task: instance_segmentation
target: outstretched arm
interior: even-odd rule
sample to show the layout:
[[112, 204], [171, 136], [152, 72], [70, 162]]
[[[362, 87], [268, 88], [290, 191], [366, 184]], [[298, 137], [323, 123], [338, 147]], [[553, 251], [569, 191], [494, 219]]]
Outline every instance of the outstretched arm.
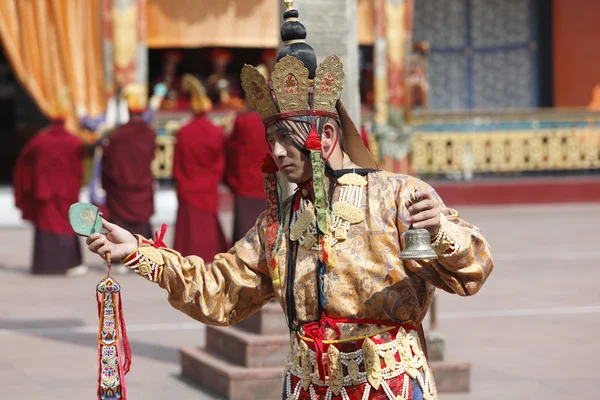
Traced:
[[249, 231], [245, 238], [237, 243], [229, 252], [216, 255], [214, 260], [209, 264], [197, 256], [182, 257], [177, 251], [163, 247], [157, 248], [156, 244], [139, 236], [134, 236], [120, 227], [104, 221], [104, 228], [108, 231], [108, 235], [94, 234], [89, 237], [87, 242], [90, 250], [104, 257], [108, 251], [114, 259], [123, 258], [124, 264], [137, 273], [156, 283], [168, 292], [168, 300], [172, 306], [193, 318], [207, 324], [224, 326], [235, 324], [256, 312], [275, 295], [264, 252], [264, 216], [261, 216], [254, 227]]

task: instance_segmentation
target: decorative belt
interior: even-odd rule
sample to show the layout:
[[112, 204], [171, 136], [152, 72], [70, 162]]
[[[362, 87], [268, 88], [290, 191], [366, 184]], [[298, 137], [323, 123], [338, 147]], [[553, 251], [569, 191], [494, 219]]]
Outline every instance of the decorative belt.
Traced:
[[[345, 386], [366, 385], [362, 398], [368, 400], [371, 387], [378, 390], [381, 386], [391, 400], [396, 398], [387, 382], [391, 379], [398, 378], [405, 374], [402, 391], [399, 398], [409, 398], [409, 378], [417, 381], [422, 389], [424, 400], [431, 400], [435, 398], [435, 390], [430, 370], [415, 326], [406, 324], [387, 327], [369, 336], [346, 339], [324, 340], [320, 338], [308, 337], [305, 325], [305, 336], [298, 334], [292, 337], [290, 350], [284, 376], [286, 395], [287, 399], [299, 399], [300, 389], [310, 392], [311, 398], [315, 398], [315, 386], [328, 387], [326, 398], [342, 393], [342, 399], [347, 397]], [[335, 322], [342, 321], [324, 318], [317, 323], [320, 328], [329, 326], [338, 332]], [[348, 342], [354, 342], [354, 351], [345, 351]], [[298, 378], [296, 385], [292, 389], [292, 376]], [[327, 374], [320, 374], [327, 368]], [[320, 334], [325, 329], [318, 329]], [[309, 334], [315, 331], [308, 329]], [[383, 324], [379, 320], [377, 324]]]

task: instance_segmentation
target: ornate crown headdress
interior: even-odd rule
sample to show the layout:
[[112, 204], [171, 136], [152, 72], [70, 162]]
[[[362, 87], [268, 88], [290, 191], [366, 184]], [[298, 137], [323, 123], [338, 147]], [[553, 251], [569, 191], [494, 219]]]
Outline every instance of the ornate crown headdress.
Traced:
[[344, 76], [342, 63], [338, 56], [330, 55], [315, 70], [316, 58], [312, 49], [305, 41], [306, 35], [306, 29], [298, 20], [299, 14], [297, 10], [292, 7], [292, 0], [285, 1], [287, 8], [284, 14], [284, 24], [281, 29], [281, 34], [286, 48], [279, 53], [279, 59], [275, 66], [269, 83], [257, 69], [249, 65], [244, 66], [241, 73], [242, 86], [249, 101], [259, 113], [265, 126], [283, 118], [308, 115], [323, 116], [339, 119], [336, 109], [336, 104], [342, 93]]

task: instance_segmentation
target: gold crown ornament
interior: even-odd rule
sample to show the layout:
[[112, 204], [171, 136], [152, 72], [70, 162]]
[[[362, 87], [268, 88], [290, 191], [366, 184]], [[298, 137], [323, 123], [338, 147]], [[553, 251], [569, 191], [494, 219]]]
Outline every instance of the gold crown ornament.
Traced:
[[241, 82], [248, 101], [259, 113], [266, 127], [281, 119], [303, 116], [322, 116], [334, 119], [340, 123], [343, 134], [341, 140], [342, 148], [354, 163], [364, 168], [378, 168], [363, 142], [357, 129], [340, 99], [343, 88], [344, 75], [342, 62], [337, 55], [328, 55], [318, 67], [314, 51], [306, 42], [306, 29], [299, 21], [299, 12], [292, 7], [292, 0], [285, 0], [286, 10], [284, 14], [284, 23], [281, 30], [281, 38], [285, 46], [280, 52], [269, 83], [257, 68], [247, 64], [242, 68]]
[[[312, 115], [329, 117], [339, 120], [336, 110], [336, 104], [342, 93], [344, 76], [343, 64], [337, 55], [329, 55], [316, 70], [313, 80], [309, 71], [300, 59], [291, 55], [286, 55], [278, 60], [271, 75], [271, 83], [267, 82], [263, 75], [254, 66], [244, 65], [241, 75], [242, 86], [247, 96], [248, 101], [255, 107], [266, 125], [287, 117]], [[298, 22], [298, 11], [292, 8], [293, 0], [284, 1], [287, 9], [284, 15], [284, 24], [295, 24], [303, 30], [304, 26]], [[299, 36], [286, 40], [282, 37], [286, 46], [301, 43], [306, 43], [304, 33]]]

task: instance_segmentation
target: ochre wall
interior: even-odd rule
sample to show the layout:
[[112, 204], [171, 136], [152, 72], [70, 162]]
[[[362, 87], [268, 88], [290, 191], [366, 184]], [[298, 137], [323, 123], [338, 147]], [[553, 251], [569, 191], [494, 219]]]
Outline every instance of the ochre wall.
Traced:
[[595, 108], [600, 106], [600, 0], [553, 0], [553, 40], [554, 86], [554, 107], [588, 107], [592, 101], [592, 96], [595, 86], [598, 85], [596, 104]]

